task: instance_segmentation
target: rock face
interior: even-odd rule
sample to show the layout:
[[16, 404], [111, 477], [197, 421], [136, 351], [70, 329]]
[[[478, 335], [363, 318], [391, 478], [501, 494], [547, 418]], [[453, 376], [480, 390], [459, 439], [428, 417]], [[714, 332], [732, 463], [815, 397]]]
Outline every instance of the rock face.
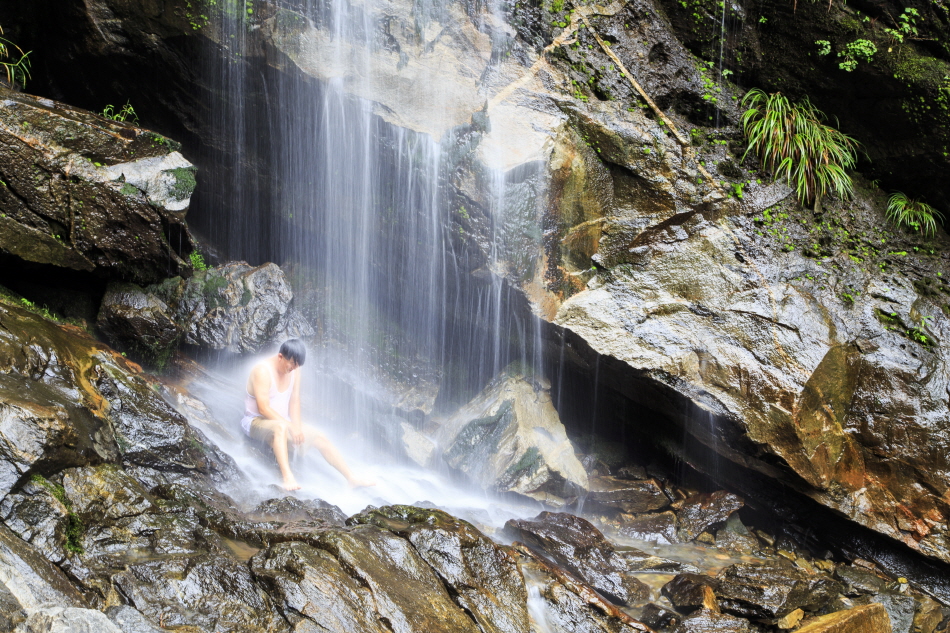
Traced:
[[181, 255], [195, 248], [183, 220], [195, 183], [194, 168], [177, 150], [178, 144], [158, 134], [45, 99], [14, 93], [0, 86], [0, 249], [28, 261], [148, 283], [190, 268]]
[[513, 537], [540, 548], [560, 565], [569, 570], [604, 595], [622, 604], [638, 602], [649, 596], [649, 589], [641, 582], [627, 573], [628, 567], [626, 562], [600, 532], [586, 520], [569, 514], [544, 512], [531, 521], [513, 519], [506, 524], [506, 532]]
[[588, 480], [553, 406], [548, 390], [534, 379], [513, 373], [505, 373], [470, 402], [442, 422], [439, 431], [439, 440], [444, 447], [443, 456], [450, 467], [460, 471], [485, 490], [510, 491], [554, 504], [563, 503], [564, 498], [574, 496], [588, 488]]
[[143, 289], [133, 284], [119, 283], [109, 285], [98, 318], [99, 327], [118, 345], [132, 349], [144, 357], [153, 360], [163, 360], [176, 343], [180, 342], [205, 348], [243, 353], [257, 351], [266, 344], [281, 341], [288, 338], [313, 336], [313, 330], [291, 306], [293, 293], [280, 268], [273, 263], [255, 267], [242, 262], [234, 262], [199, 272], [187, 280], [176, 277]]

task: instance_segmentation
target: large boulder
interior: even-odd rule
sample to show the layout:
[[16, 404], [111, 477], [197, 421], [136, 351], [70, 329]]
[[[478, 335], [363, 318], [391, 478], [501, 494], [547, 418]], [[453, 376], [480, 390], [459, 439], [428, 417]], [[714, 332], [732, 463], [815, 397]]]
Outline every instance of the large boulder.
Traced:
[[107, 120], [97, 115], [48, 100], [12, 92], [0, 85], [0, 250], [28, 261], [145, 282], [155, 281], [191, 267], [181, 255], [195, 248], [183, 219], [195, 184], [194, 167], [177, 151], [178, 144], [160, 135], [123, 122]]
[[176, 343], [180, 342], [205, 348], [243, 353], [257, 351], [265, 345], [288, 338], [313, 336], [314, 330], [291, 305], [293, 293], [281, 269], [274, 263], [253, 267], [243, 262], [232, 262], [221, 266], [198, 272], [187, 280], [177, 277], [143, 288], [127, 283], [115, 283], [108, 287], [97, 321], [99, 325], [116, 344], [133, 349], [142, 356], [160, 364], [164, 363]]
[[333, 555], [359, 585], [365, 588], [373, 601], [378, 618], [385, 619], [394, 633], [410, 633], [421, 630], [449, 633], [476, 633], [480, 629], [467, 613], [455, 603], [440, 579], [408, 541], [390, 532], [371, 525], [360, 525], [351, 529], [327, 531], [320, 536], [320, 547]]
[[522, 573], [512, 553], [494, 543], [470, 524], [455, 518], [442, 511], [403, 506], [390, 506], [359, 514], [350, 519], [350, 523], [375, 525], [406, 538], [449, 588], [457, 604], [471, 614], [483, 633], [527, 633], [530, 629], [527, 605], [527, 591]]
[[504, 492], [514, 492], [556, 505], [587, 490], [589, 485], [587, 475], [577, 457], [554, 408], [548, 389], [535, 378], [509, 372], [496, 379], [471, 401], [443, 421], [438, 433], [446, 463], [483, 489]]

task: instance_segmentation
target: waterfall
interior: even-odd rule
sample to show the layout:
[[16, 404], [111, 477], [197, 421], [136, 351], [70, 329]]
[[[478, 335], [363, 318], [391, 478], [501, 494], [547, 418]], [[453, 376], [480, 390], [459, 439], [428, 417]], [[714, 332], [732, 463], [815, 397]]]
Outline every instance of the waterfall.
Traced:
[[[213, 136], [231, 152], [232, 164], [215, 166], [212, 189], [226, 194], [209, 202], [211, 220], [201, 229], [227, 258], [281, 264], [295, 289], [297, 305], [316, 331], [305, 370], [304, 416], [347, 445], [349, 456], [379, 464], [380, 426], [408, 419], [415, 423], [463, 403], [514, 360], [529, 368], [541, 366], [540, 321], [529, 313], [526, 300], [505, 281], [532, 276], [541, 244], [537, 205], [544, 183], [544, 165], [538, 161], [512, 169], [503, 150], [476, 157], [479, 141], [501, 114], [486, 114], [485, 105], [497, 90], [475, 79], [457, 79], [442, 68], [443, 44], [454, 30], [483, 45], [484, 77], [491, 74], [499, 46], [509, 32], [498, 6], [462, 5], [429, 1], [397, 6], [382, 2], [280, 0], [275, 14], [265, 17], [224, 9], [217, 38], [227, 50], [214, 52], [204, 69], [220, 97], [212, 100]], [[268, 50], [266, 64], [252, 58], [258, 31], [267, 31], [271, 42], [290, 42], [281, 54]], [[460, 193], [458, 182], [462, 172], [473, 190]], [[414, 28], [399, 41], [388, 30]], [[233, 368], [236, 384], [248, 367]], [[248, 172], [257, 173], [257, 189], [246, 179]]]

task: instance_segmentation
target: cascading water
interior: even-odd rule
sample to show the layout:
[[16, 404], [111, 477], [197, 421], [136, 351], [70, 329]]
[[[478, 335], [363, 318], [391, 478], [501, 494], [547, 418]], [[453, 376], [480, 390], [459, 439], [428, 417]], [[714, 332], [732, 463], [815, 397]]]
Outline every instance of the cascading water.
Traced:
[[[418, 50], [402, 51], [385, 32], [397, 19], [386, 20], [382, 4], [286, 0], [263, 26], [240, 10], [223, 10], [219, 39], [228, 49], [225, 63], [217, 53], [208, 71], [222, 97], [213, 101], [215, 136], [229, 149], [235, 164], [219, 167], [211, 189], [228, 193], [213, 203], [218, 212], [204, 232], [229, 258], [280, 262], [295, 288], [297, 305], [315, 331], [304, 375], [304, 415], [343, 445], [349, 461], [373, 472], [380, 485], [367, 493], [332, 495], [343, 484], [319, 459], [308, 460], [299, 479], [311, 492], [354, 512], [368, 501], [410, 502], [443, 498], [459, 506], [460, 492], [433, 481], [437, 475], [389, 465], [379, 453], [381, 426], [399, 424], [394, 409], [416, 419], [463, 403], [514, 360], [527, 367], [540, 367], [540, 322], [523, 311], [512, 311], [512, 293], [503, 276], [528, 274], [540, 239], [536, 207], [537, 182], [543, 177], [539, 165], [506, 171], [502, 155], [498, 165], [470, 158], [490, 117], [477, 109], [465, 113], [454, 84], [440, 70], [433, 44], [449, 28], [473, 28], [467, 16], [446, 3], [414, 3], [410, 12]], [[247, 58], [257, 28], [285, 29], [313, 47], [292, 60], [302, 69], [320, 65], [319, 78], [252, 64]], [[470, 201], [461, 198], [452, 183], [463, 161], [473, 173], [479, 199], [490, 217], [489, 242], [478, 252], [455, 219], [476, 213]], [[277, 482], [271, 466], [237, 441], [227, 448], [263, 483]], [[217, 411], [236, 413], [228, 398], [238, 403], [250, 363], [224, 370], [236, 393], [217, 393]], [[471, 7], [485, 31], [505, 32], [498, 9]], [[263, 186], [252, 190], [243, 174], [254, 170]], [[492, 96], [490, 90], [479, 87], [482, 104]], [[388, 104], [399, 103], [407, 110], [395, 113]], [[393, 84], [403, 67], [408, 79]]]

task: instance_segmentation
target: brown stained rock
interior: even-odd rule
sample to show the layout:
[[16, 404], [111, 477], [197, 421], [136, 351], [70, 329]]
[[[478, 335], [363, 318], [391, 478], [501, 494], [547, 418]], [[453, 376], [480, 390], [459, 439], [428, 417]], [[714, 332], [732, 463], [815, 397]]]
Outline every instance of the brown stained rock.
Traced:
[[[32, 469], [42, 468], [55, 470], [67, 466], [87, 463], [98, 456], [89, 435], [98, 431], [103, 423], [87, 416], [70, 415], [75, 408], [68, 396], [28, 378], [0, 373], [0, 495], [5, 495]], [[99, 447], [102, 452], [108, 454], [108, 447]]]
[[680, 538], [685, 541], [693, 540], [709, 528], [716, 527], [724, 523], [732, 513], [743, 507], [744, 503], [740, 497], [725, 491], [717, 491], [712, 493], [696, 495], [674, 505], [678, 521]]
[[111, 277], [150, 282], [191, 267], [181, 256], [195, 248], [183, 220], [195, 182], [193, 166], [177, 152], [177, 144], [159, 135], [125, 123], [107, 120], [90, 112], [0, 88], [0, 248], [27, 261], [98, 273]]
[[[221, 473], [227, 471], [229, 476], [239, 476], [230, 459], [208, 444], [136, 371], [135, 367], [108, 347], [95, 341], [78, 328], [59, 325], [16, 306], [0, 301], [0, 389], [13, 389], [10, 404], [22, 399], [44, 408], [46, 421], [37, 424], [23, 440], [22, 447], [0, 460], [19, 471], [31, 459], [39, 459], [34, 468], [41, 473], [106, 461], [123, 461], [161, 471]], [[33, 451], [31, 442], [41, 442], [46, 456], [26, 457], [24, 451]], [[48, 433], [42, 440], [37, 433], [41, 431]]]
[[388, 531], [369, 525], [360, 525], [347, 530], [339, 529], [327, 531], [320, 535], [318, 546], [333, 555], [357, 583], [365, 587], [375, 606], [377, 617], [386, 620], [392, 633], [414, 633], [418, 631], [437, 631], [447, 633], [476, 633], [480, 630], [473, 620], [453, 601], [445, 587], [430, 567], [419, 555], [408, 541]]
[[913, 625], [915, 633], [933, 633], [944, 618], [940, 604], [936, 601], [923, 595], [919, 600], [917, 611], [914, 617]]
[[804, 615], [804, 611], [801, 609], [795, 609], [795, 610], [776, 620], [775, 626], [780, 629], [786, 630], [796, 628], [801, 621]]
[[872, 604], [864, 606], [859, 606], [849, 610], [836, 612], [818, 617], [808, 621], [800, 628], [795, 633], [891, 633], [892, 629], [886, 612], [881, 605]]
[[591, 487], [587, 499], [592, 502], [609, 507], [618, 509], [625, 513], [637, 514], [659, 510], [669, 506], [670, 501], [660, 486], [655, 480], [635, 481], [625, 480], [607, 476], [591, 478], [590, 483]]
[[645, 514], [636, 516], [630, 515], [621, 515], [618, 532], [624, 536], [639, 540], [668, 544], [679, 543], [677, 516], [671, 511], [654, 514]]
[[559, 565], [570, 571], [612, 600], [625, 604], [636, 602], [648, 596], [649, 590], [644, 584], [628, 573], [628, 568], [622, 556], [617, 553], [611, 543], [589, 522], [584, 519], [565, 513], [543, 512], [532, 520], [509, 520], [505, 526], [505, 531], [511, 538], [525, 542], [543, 552]]
[[483, 633], [527, 633], [530, 629], [525, 582], [514, 555], [509, 549], [498, 546], [467, 522], [455, 518], [443, 511], [406, 506], [389, 506], [352, 516], [348, 524], [372, 524], [406, 538], [446, 585], [457, 604], [471, 614]]
[[71, 502], [72, 510], [88, 523], [98, 523], [146, 513], [155, 513], [159, 511], [149, 495], [138, 482], [126, 474], [116, 465], [107, 464], [103, 465], [70, 469], [63, 473], [63, 485], [66, 496]]

